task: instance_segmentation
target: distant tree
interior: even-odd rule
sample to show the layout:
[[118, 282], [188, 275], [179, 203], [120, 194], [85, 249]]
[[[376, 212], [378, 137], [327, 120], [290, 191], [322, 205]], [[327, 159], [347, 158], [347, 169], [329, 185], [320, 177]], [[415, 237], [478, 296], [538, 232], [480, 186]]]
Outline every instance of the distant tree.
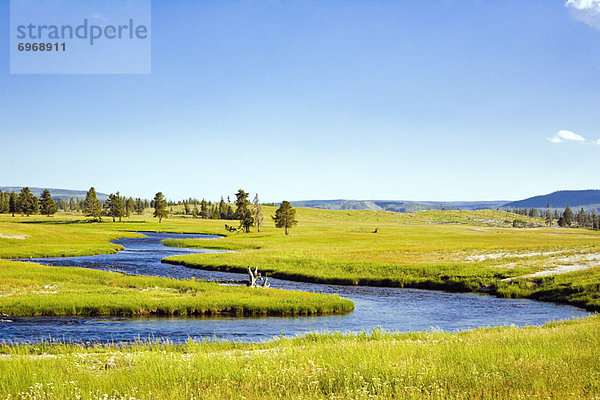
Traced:
[[87, 193], [83, 205], [83, 209], [84, 215], [88, 217], [92, 217], [97, 220], [101, 220], [102, 206], [101, 202], [98, 200], [96, 192], [94, 187], [91, 187]]
[[563, 213], [563, 217], [565, 225], [566, 226], [571, 226], [574, 220], [574, 215], [569, 205], [567, 205]]
[[227, 219], [227, 205], [224, 200], [222, 196], [221, 197], [219, 204], [219, 218], [222, 219]]
[[128, 218], [135, 209], [135, 203], [133, 199], [134, 198], [129, 197], [126, 202], [125, 206], [126, 210], [126, 215]]
[[69, 211], [76, 211], [77, 209], [77, 205], [74, 198], [70, 198], [69, 205]]
[[16, 212], [18, 212], [18, 198], [15, 192], [11, 192], [9, 200], [9, 211], [12, 215], [12, 217], [14, 217]]
[[277, 228], [285, 228], [285, 234], [288, 235], [289, 233], [289, 229], [297, 224], [296, 215], [296, 211], [291, 205], [288, 201], [283, 201], [280, 206], [276, 211], [274, 216], [272, 218]]
[[159, 219], [159, 223], [161, 223], [162, 219], [167, 217], [168, 212], [167, 209], [167, 202], [162, 193], [163, 192], [157, 192], [153, 200], [154, 213], [154, 217], [160, 218]]
[[553, 218], [553, 216], [550, 209], [550, 204], [548, 203], [546, 207], [545, 220], [545, 221], [548, 226], [552, 226]]
[[563, 227], [567, 226], [566, 225], [566, 222], [564, 217], [565, 216], [561, 215], [558, 220], [558, 226]]
[[112, 217], [114, 223], [117, 217], [121, 223], [123, 217], [126, 215], [126, 211], [125, 198], [121, 196], [119, 192], [116, 192], [116, 194], [110, 194], [108, 199], [106, 202], [105, 207], [107, 211], [108, 216]]
[[0, 213], [4, 213], [6, 208], [5, 203], [5, 198], [4, 194], [0, 189]]
[[39, 211], [39, 201], [38, 197], [32, 195], [33, 207], [32, 214], [37, 214]]
[[40, 210], [41, 214], [48, 216], [48, 217], [52, 215], [57, 212], [57, 207], [55, 202], [52, 197], [48, 189], [45, 189], [41, 195], [40, 200]]
[[586, 224], [586, 214], [584, 208], [582, 207], [578, 212], [576, 218], [577, 226], [580, 227], [584, 227]]
[[254, 207], [254, 216], [255, 224], [257, 228], [257, 232], [260, 232], [260, 228], [262, 223], [264, 219], [262, 208], [259, 201], [258, 193], [256, 193], [253, 203]]
[[236, 207], [235, 216], [240, 222], [240, 227], [243, 227], [246, 233], [250, 232], [250, 228], [254, 223], [254, 218], [250, 203], [248, 200], [248, 193], [241, 189], [240, 188], [236, 194]]
[[203, 198], [200, 204], [200, 217], [204, 219], [206, 219], [209, 217], [209, 213], [208, 204], [205, 200]]
[[22, 214], [28, 216], [36, 212], [35, 207], [36, 207], [36, 203], [33, 195], [28, 187], [24, 187], [18, 196], [17, 201], [17, 210]]

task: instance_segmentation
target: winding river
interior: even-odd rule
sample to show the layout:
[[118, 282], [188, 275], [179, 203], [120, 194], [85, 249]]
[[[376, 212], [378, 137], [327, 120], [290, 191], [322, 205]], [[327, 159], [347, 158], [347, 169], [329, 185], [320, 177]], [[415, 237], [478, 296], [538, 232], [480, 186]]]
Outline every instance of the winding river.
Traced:
[[[487, 295], [470, 293], [466, 294], [412, 289], [326, 285], [271, 279], [271, 287], [325, 293], [334, 293], [352, 300], [355, 304], [355, 311], [350, 314], [312, 317], [271, 317], [251, 318], [217, 317], [208, 318], [164, 317], [131, 318], [119, 317], [84, 318], [74, 317], [0, 318], [0, 342], [35, 342], [52, 339], [76, 342], [125, 342], [141, 339], [165, 339], [179, 343], [191, 339], [231, 340], [244, 342], [267, 340], [280, 335], [293, 336], [313, 331], [370, 331], [375, 328], [397, 331], [434, 330], [455, 331], [473, 328], [506, 325], [538, 325], [553, 320], [584, 317], [591, 314], [576, 307], [524, 300], [502, 299]], [[36, 259], [32, 261], [48, 265], [72, 266], [123, 272], [131, 274], [162, 276], [181, 279], [192, 278], [225, 282], [247, 280], [247, 275], [241, 274], [206, 271], [162, 263], [162, 258], [180, 254], [211, 252], [211, 250], [172, 248], [161, 245], [161, 240], [168, 238], [218, 238], [211, 236], [144, 232], [145, 238], [115, 240], [126, 249], [115, 254], [81, 257]]]

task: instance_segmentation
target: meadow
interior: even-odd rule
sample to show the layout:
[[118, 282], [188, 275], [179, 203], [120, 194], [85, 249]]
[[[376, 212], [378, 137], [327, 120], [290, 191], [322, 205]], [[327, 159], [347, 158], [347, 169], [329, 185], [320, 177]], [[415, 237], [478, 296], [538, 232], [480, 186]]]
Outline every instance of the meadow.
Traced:
[[79, 268], [55, 267], [26, 263], [0, 260], [0, 314], [13, 317], [24, 316], [102, 316], [111, 315], [128, 316], [151, 315], [177, 315], [182, 316], [223, 314], [242, 316], [271, 315], [312, 315], [353, 311], [354, 306], [351, 301], [335, 296], [302, 292], [220, 285], [216, 283], [191, 280], [181, 280], [155, 277], [133, 276], [117, 273]]
[[131, 346], [86, 346], [44, 343], [34, 345], [0, 346], [0, 399], [229, 399], [233, 398], [258, 399], [370, 399], [374, 398], [405, 399], [596, 399], [600, 397], [600, 316], [582, 320], [553, 323], [541, 327], [480, 329], [452, 334], [429, 332], [394, 334], [377, 331], [349, 335], [339, 334], [311, 334], [298, 338], [283, 338], [260, 344], [246, 344], [226, 342], [191, 342], [179, 345], [164, 343], [141, 343]]
[[109, 242], [114, 239], [126, 237], [138, 237], [143, 235], [126, 231], [126, 229], [149, 231], [164, 229], [171, 232], [195, 232], [199, 229], [197, 223], [173, 220], [169, 223], [159, 224], [151, 219], [118, 224], [110, 222], [92, 223], [81, 219], [81, 215], [62, 215], [54, 218], [0, 216], [0, 259], [0, 294], [0, 313], [9, 316], [40, 316], [59, 315], [63, 316], [134, 315], [210, 315], [223, 314], [244, 316], [255, 315], [312, 315], [350, 312], [354, 307], [351, 301], [336, 296], [269, 289], [225, 286], [207, 282], [150, 277], [130, 276], [119, 273], [67, 267], [53, 267], [7, 260], [7, 258], [23, 258], [77, 256], [118, 252], [123, 247]]
[[[122, 223], [89, 223], [77, 215], [57, 214], [54, 218], [0, 216], [0, 292], [0, 313], [18, 315], [191, 314], [312, 314], [349, 311], [354, 305], [335, 296], [222, 286], [211, 283], [134, 276], [76, 268], [50, 267], [7, 260], [11, 258], [89, 255], [119, 251], [120, 246], [108, 242], [115, 238], [136, 236], [145, 231], [220, 234], [220, 239], [167, 240], [166, 245], [231, 250], [235, 253], [184, 255], [168, 260], [198, 268], [245, 271], [247, 265], [258, 265], [260, 271], [291, 279], [350, 284], [432, 288], [445, 290], [476, 291], [484, 287], [500, 297], [524, 297], [572, 304], [597, 310], [600, 275], [597, 258], [600, 233], [581, 229], [559, 229], [544, 227], [542, 221], [496, 211], [432, 211], [403, 214], [383, 212], [298, 209], [299, 226], [286, 236], [267, 221], [260, 233], [227, 233], [224, 228], [226, 221], [173, 217], [160, 224], [148, 216], [134, 216]], [[315, 332], [299, 338], [282, 337], [263, 343], [214, 342], [110, 344], [73, 344], [56, 342], [0, 345], [0, 399], [199, 399], [260, 398], [347, 399], [392, 398], [403, 399], [516, 399], [521, 398], [600, 399], [600, 315], [581, 320], [548, 323], [542, 327], [477, 329], [458, 333], [432, 332], [397, 333], [376, 331], [351, 334]], [[547, 277], [518, 277], [578, 262], [585, 270]], [[272, 207], [264, 207], [266, 216], [273, 212]]]
[[[306, 209], [298, 209], [299, 226], [288, 236], [268, 225], [260, 233], [234, 234], [217, 240], [197, 239], [171, 239], [163, 241], [164, 245], [232, 250], [236, 252], [185, 255], [166, 258], [164, 262], [211, 270], [244, 272], [247, 265], [257, 265], [259, 269], [276, 278], [336, 284], [405, 287], [454, 291], [478, 291], [485, 287], [492, 293], [505, 297], [524, 297], [572, 304], [592, 310], [600, 310], [600, 297], [597, 284], [600, 280], [599, 260], [584, 258], [600, 250], [600, 233], [583, 229], [559, 229], [544, 226], [542, 220], [492, 210], [472, 211], [429, 211], [407, 214], [367, 211], [337, 211]], [[591, 269], [580, 274], [572, 273], [563, 276], [532, 279], [515, 279], [509, 283], [502, 280], [518, 277], [569, 263]], [[515, 217], [519, 219], [519, 223], [534, 226], [530, 228], [512, 228]]]

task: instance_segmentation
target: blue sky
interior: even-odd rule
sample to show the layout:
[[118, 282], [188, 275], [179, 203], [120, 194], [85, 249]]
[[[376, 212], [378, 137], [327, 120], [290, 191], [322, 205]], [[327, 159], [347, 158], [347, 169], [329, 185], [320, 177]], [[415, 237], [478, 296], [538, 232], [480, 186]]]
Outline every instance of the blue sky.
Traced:
[[150, 197], [159, 190], [174, 199], [192, 196], [217, 199], [242, 187], [268, 201], [339, 198], [366, 199], [457, 200], [517, 199], [561, 189], [600, 188], [600, 53], [600, 6], [598, 0], [527, 0], [285, 1], [153, 1], [152, 6], [152, 73], [148, 75], [9, 75], [9, 1], [0, 2], [0, 95], [0, 137], [2, 142], [0, 184], [86, 189], [93, 184], [99, 192], [120, 192], [128, 195]]

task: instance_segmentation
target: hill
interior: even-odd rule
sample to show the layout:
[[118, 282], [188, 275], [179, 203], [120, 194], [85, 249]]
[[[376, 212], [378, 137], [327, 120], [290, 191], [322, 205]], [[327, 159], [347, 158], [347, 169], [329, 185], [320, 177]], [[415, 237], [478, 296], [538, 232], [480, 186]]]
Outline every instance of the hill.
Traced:
[[335, 200], [318, 200], [292, 201], [292, 206], [336, 210], [360, 210], [358, 209], [381, 211], [406, 212], [411, 212], [429, 210], [467, 210], [490, 209], [502, 208], [508, 201], [456, 201], [452, 202], [432, 201], [374, 200], [353, 200], [337, 199]]
[[597, 210], [600, 206], [600, 190], [565, 190], [563, 191], [558, 191], [545, 195], [531, 197], [523, 200], [508, 203], [503, 207], [508, 208], [545, 208], [549, 203], [551, 208], [564, 208], [568, 205], [572, 208], [582, 208], [589, 210]]
[[[74, 198], [85, 199], [87, 192], [86, 190], [73, 190], [52, 188], [48, 188], [52, 196], [56, 200], [68, 200]], [[19, 193], [23, 187], [17, 186], [4, 186], [0, 188], [3, 192], [12, 192]], [[40, 196], [41, 194], [46, 188], [30, 187], [29, 188], [34, 196]], [[100, 201], [104, 201], [108, 198], [108, 194], [97, 192], [97, 196]]]

